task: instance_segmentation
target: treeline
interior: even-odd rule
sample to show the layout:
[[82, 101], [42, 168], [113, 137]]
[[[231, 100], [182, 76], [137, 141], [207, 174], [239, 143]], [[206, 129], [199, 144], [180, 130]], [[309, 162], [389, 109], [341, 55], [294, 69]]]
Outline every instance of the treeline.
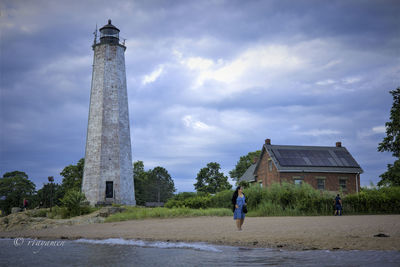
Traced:
[[84, 160], [82, 159], [75, 165], [70, 165], [64, 168], [60, 174], [64, 177], [61, 184], [54, 183], [53, 177], [48, 177], [48, 183], [45, 183], [42, 188], [36, 191], [36, 185], [31, 181], [26, 173], [20, 171], [6, 172], [0, 179], [0, 206], [1, 214], [4, 215], [11, 213], [11, 209], [14, 207], [22, 208], [24, 198], [28, 201], [28, 209], [39, 207], [40, 208], [52, 208], [50, 217], [59, 215], [63, 218], [80, 215], [92, 211], [87, 202], [84, 194], [80, 192], [80, 188], [82, 179]]
[[[13, 207], [23, 208], [23, 199], [28, 199], [28, 208], [49, 208], [54, 207], [55, 212], [63, 218], [67, 217], [80, 215], [91, 211], [84, 195], [81, 190], [84, 166], [84, 159], [82, 158], [76, 164], [72, 164], [65, 167], [60, 174], [63, 178], [61, 184], [53, 183], [54, 179], [50, 176], [47, 183], [44, 184], [42, 188], [36, 191], [36, 185], [31, 181], [26, 173], [19, 171], [7, 172], [0, 179], [0, 205], [1, 215], [10, 214]], [[134, 163], [134, 173], [133, 177], [135, 185], [135, 196], [138, 205], [143, 205], [147, 202], [165, 202], [172, 197], [175, 191], [176, 191], [173, 180], [165, 168], [158, 166], [145, 172], [142, 160]]]
[[[270, 187], [266, 188], [262, 188], [258, 186], [252, 186], [244, 190], [247, 201], [250, 216], [290, 216], [313, 215], [332, 215], [334, 210], [333, 205], [333, 200], [336, 195], [326, 192], [322, 192], [313, 188], [309, 184], [298, 185], [283, 183], [282, 185], [278, 184], [274, 184]], [[345, 214], [396, 214], [400, 213], [400, 187], [387, 187], [378, 189], [370, 189], [362, 188], [360, 193], [350, 195], [342, 196], [343, 204], [343, 210]], [[183, 208], [183, 207], [196, 209], [217, 208], [232, 208], [231, 199], [233, 194], [233, 190], [226, 190], [213, 195], [202, 193], [181, 193], [176, 195], [165, 204], [166, 208]]]

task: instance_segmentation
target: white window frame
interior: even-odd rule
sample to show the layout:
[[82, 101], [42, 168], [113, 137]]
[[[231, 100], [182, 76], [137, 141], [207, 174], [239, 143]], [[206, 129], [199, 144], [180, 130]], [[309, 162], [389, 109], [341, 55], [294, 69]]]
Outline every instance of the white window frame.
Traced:
[[[346, 177], [339, 177], [339, 189], [341, 189], [343, 191], [347, 191], [348, 181], [347, 183], [348, 178]], [[342, 181], [346, 182], [344, 183], [344, 187], [342, 186], [341, 181]]]

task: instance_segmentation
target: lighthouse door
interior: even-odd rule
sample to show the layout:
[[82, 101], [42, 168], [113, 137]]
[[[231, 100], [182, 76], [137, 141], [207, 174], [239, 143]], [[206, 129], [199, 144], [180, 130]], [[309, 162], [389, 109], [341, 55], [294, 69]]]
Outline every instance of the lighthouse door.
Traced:
[[113, 181], [106, 181], [106, 198], [113, 198]]

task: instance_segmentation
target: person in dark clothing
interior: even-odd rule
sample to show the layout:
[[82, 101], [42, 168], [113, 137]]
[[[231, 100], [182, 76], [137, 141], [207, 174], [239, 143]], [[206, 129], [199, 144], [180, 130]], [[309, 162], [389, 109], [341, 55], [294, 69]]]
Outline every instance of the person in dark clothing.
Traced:
[[342, 214], [342, 202], [339, 194], [338, 193], [334, 201], [335, 209], [335, 214], [333, 215], [337, 216], [337, 215], [341, 216]]
[[28, 206], [28, 201], [25, 197], [23, 200], [23, 204], [24, 210], [26, 210]]

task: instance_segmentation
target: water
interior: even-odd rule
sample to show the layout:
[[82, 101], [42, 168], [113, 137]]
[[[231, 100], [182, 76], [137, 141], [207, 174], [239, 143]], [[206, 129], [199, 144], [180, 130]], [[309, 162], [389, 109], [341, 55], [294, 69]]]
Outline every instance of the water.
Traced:
[[53, 240], [53, 243], [39, 240], [25, 239], [0, 239], [0, 266], [164, 266], [280, 266], [400, 266], [400, 252], [394, 251], [331, 251], [323, 250], [301, 251], [289, 251], [274, 249], [219, 246], [203, 243], [147, 242], [139, 240], [110, 239], [102, 240], [92, 240], [82, 239], [73, 241], [69, 240]]

